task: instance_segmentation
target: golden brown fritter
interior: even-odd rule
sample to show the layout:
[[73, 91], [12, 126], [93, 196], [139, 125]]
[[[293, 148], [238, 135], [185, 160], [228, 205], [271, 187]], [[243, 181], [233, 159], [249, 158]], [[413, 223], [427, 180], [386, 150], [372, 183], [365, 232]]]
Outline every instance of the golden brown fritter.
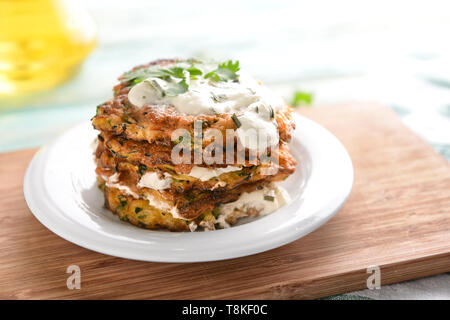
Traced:
[[[203, 133], [209, 129], [214, 129], [220, 131], [224, 139], [223, 144], [225, 146], [226, 130], [229, 129], [237, 130], [236, 125], [231, 114], [205, 115], [188, 115], [181, 113], [171, 106], [163, 105], [149, 105], [138, 108], [129, 103], [127, 94], [123, 94], [97, 107], [97, 112], [92, 121], [94, 128], [101, 131], [123, 136], [130, 140], [147, 142], [165, 146], [173, 146], [172, 135], [175, 130], [183, 129], [190, 133], [191, 137], [191, 141], [194, 141], [194, 121], [202, 121], [202, 127]], [[295, 124], [292, 119], [291, 114], [292, 110], [289, 106], [286, 111], [279, 111], [275, 113], [275, 119], [277, 123], [280, 140], [283, 142], [289, 142], [291, 138], [291, 133], [295, 128]], [[211, 140], [203, 139], [203, 146], [207, 146], [212, 142]]]
[[211, 211], [218, 205], [236, 201], [242, 193], [254, 191], [270, 183], [268, 182], [248, 183], [240, 185], [232, 189], [219, 188], [212, 190], [191, 189], [185, 192], [179, 192], [174, 188], [163, 190], [157, 190], [146, 188], [139, 188], [135, 185], [129, 183], [128, 177], [121, 175], [119, 181], [113, 185], [106, 183], [103, 177], [98, 180], [108, 189], [117, 189], [117, 183], [128, 188], [128, 193], [123, 190], [119, 192], [128, 197], [138, 198], [143, 200], [151, 198], [155, 202], [159, 204], [159, 208], [167, 207], [163, 211], [167, 213], [171, 212], [171, 208], [176, 208], [177, 215], [183, 219], [195, 219], [205, 212]]
[[[207, 181], [202, 181], [189, 175], [176, 173], [170, 164], [148, 167], [140, 162], [132, 163], [128, 159], [117, 156], [117, 151], [113, 154], [104, 148], [104, 143], [100, 142], [97, 149], [97, 174], [104, 179], [110, 179], [114, 174], [116, 178], [114, 182], [127, 187], [135, 194], [139, 195], [150, 193], [159, 200], [177, 208], [181, 217], [189, 219], [195, 218], [207, 211], [214, 209], [216, 204], [231, 202], [237, 200], [242, 192], [250, 192], [261, 186], [270, 184], [272, 182], [281, 181], [288, 177], [295, 169], [295, 161], [286, 150], [293, 163], [288, 166], [279, 168], [278, 173], [271, 175], [265, 175], [263, 170], [265, 166], [244, 167], [238, 171], [224, 173]], [[143, 175], [148, 172], [169, 173], [172, 180], [170, 187], [160, 191], [138, 187], [138, 183]]]
[[[173, 164], [171, 158], [171, 153], [172, 147], [131, 140], [121, 135], [117, 136], [107, 133], [102, 133], [98, 136], [99, 142], [96, 153], [96, 156], [103, 168], [111, 168], [121, 161], [126, 161], [137, 165], [141, 164], [147, 167], [178, 174], [188, 174], [194, 165], [193, 152], [191, 155], [191, 163], [185, 164]], [[277, 149], [271, 150], [269, 156], [278, 161], [277, 169], [285, 174], [291, 174], [295, 171], [296, 161], [289, 152], [289, 148], [286, 143], [281, 143]], [[245, 167], [262, 166], [269, 166], [268, 161], [263, 162], [258, 158], [251, 162], [248, 158], [243, 164], [236, 159], [236, 149], [235, 152], [235, 163], [231, 165], [241, 165]], [[203, 164], [200, 166], [209, 167], [225, 167], [230, 164], [215, 164], [207, 165]], [[223, 163], [226, 163], [226, 152], [224, 149], [223, 154]]]
[[150, 206], [148, 201], [143, 199], [137, 199], [125, 194], [116, 188], [104, 187], [105, 201], [105, 206], [117, 215], [123, 221], [127, 221], [139, 227], [151, 229], [166, 229], [172, 231], [188, 231], [189, 229], [188, 222], [181, 219], [173, 218], [171, 214], [157, 209], [154, 207]]

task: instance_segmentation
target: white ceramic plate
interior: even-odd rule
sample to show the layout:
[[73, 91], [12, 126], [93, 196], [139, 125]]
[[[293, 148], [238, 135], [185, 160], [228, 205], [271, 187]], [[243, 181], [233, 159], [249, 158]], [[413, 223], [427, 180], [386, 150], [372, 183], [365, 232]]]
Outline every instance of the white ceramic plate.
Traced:
[[235, 258], [258, 253], [284, 245], [308, 234], [323, 224], [334, 215], [345, 201], [352, 187], [353, 177], [352, 163], [342, 144], [329, 132], [309, 119], [295, 115], [297, 128], [290, 144], [291, 151], [299, 163], [296, 172], [281, 184], [288, 192], [292, 199], [290, 203], [271, 214], [252, 221], [247, 221], [231, 228], [207, 232], [174, 232], [156, 231], [141, 229], [121, 221], [114, 215], [103, 207], [104, 200], [102, 192], [97, 188], [92, 143], [97, 134], [88, 121], [69, 130], [48, 146], [37, 152], [27, 170], [24, 182], [24, 193], [29, 208], [40, 222], [53, 232], [65, 239], [88, 249], [115, 256], [137, 260], [167, 262], [199, 262]]

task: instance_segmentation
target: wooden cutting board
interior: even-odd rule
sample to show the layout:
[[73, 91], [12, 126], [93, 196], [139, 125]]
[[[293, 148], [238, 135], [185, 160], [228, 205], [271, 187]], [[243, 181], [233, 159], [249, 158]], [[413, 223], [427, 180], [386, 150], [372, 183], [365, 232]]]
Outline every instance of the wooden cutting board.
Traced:
[[[48, 299], [62, 298], [133, 299], [208, 299], [225, 298], [238, 299], [257, 298], [278, 299], [317, 298], [366, 288], [367, 268], [373, 265], [380, 266], [382, 285], [450, 271], [450, 167], [448, 162], [402, 124], [398, 117], [388, 109], [377, 105], [351, 104], [301, 110], [303, 114], [320, 123], [334, 133], [345, 145], [353, 161], [355, 172], [355, 181], [353, 190], [346, 204], [328, 223], [309, 235], [283, 247], [248, 257], [218, 262], [183, 264], [149, 263], [127, 260], [99, 254], [77, 246], [58, 237], [38, 222], [28, 209], [23, 197], [22, 186], [24, 172], [35, 150], [26, 150], [0, 155], [0, 298], [13, 299], [19, 298]], [[81, 269], [81, 290], [69, 290], [66, 285], [68, 265], [78, 265]]]

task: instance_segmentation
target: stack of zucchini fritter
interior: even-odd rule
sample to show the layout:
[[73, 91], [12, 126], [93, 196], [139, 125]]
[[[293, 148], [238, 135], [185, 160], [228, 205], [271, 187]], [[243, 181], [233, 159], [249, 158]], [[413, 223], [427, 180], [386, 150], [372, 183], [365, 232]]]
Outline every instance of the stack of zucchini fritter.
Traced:
[[[100, 131], [95, 155], [97, 164], [96, 170], [100, 186], [104, 192], [106, 207], [118, 215], [120, 219], [141, 227], [151, 229], [167, 229], [172, 231], [209, 230], [234, 224], [240, 216], [257, 215], [261, 211], [248, 206], [236, 208], [221, 218], [223, 205], [237, 202], [243, 194], [248, 194], [260, 190], [270, 190], [273, 182], [284, 180], [295, 171], [296, 162], [290, 153], [287, 144], [291, 137], [291, 133], [295, 126], [291, 118], [291, 110], [288, 106], [274, 112], [274, 122], [278, 128], [279, 140], [278, 149], [269, 150], [272, 157], [275, 152], [279, 163], [265, 162], [258, 160], [250, 161], [247, 156], [242, 164], [235, 158], [235, 163], [219, 164], [193, 163], [194, 157], [192, 152], [190, 163], [174, 163], [172, 157], [172, 149], [183, 140], [173, 138], [174, 131], [181, 128], [188, 131], [194, 141], [194, 121], [202, 120], [202, 130], [215, 129], [225, 133], [226, 129], [237, 129], [236, 114], [224, 113], [202, 114], [193, 115], [181, 112], [174, 106], [169, 104], [153, 103], [137, 106], [131, 103], [129, 97], [130, 90], [146, 76], [145, 71], [157, 67], [167, 71], [180, 60], [159, 60], [148, 64], [136, 67], [119, 78], [120, 83], [114, 88], [114, 97], [98, 107], [92, 121], [94, 128]], [[276, 167], [274, 174], [266, 175], [264, 169]], [[271, 195], [264, 195], [266, 201], [271, 201]], [[203, 141], [202, 148], [206, 147], [210, 141]]]

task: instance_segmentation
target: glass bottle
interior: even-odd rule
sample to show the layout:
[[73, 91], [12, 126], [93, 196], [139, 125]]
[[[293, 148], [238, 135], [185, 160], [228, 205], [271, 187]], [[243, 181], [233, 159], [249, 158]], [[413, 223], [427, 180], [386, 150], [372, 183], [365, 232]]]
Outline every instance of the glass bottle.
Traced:
[[48, 89], [66, 80], [76, 72], [84, 58], [92, 51], [96, 43], [96, 26], [91, 16], [78, 4], [74, 1], [64, 0], [0, 0], [0, 97], [9, 97], [19, 94]]

